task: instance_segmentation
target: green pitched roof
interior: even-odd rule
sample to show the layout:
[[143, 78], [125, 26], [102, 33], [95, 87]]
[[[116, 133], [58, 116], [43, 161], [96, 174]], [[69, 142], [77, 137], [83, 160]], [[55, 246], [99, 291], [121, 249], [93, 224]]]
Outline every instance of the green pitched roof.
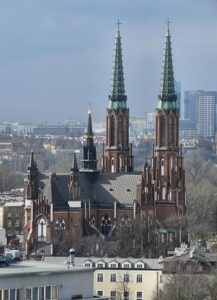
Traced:
[[173, 65], [172, 54], [171, 39], [169, 27], [169, 21], [168, 19], [167, 24], [165, 39], [164, 58], [164, 60], [162, 73], [161, 86], [161, 92], [159, 96], [159, 108], [164, 109], [176, 108], [176, 101], [177, 97], [175, 91], [174, 80]]
[[117, 26], [118, 24], [117, 36], [116, 34], [115, 50], [114, 59], [113, 74], [111, 90], [109, 97], [108, 108], [118, 109], [119, 108], [127, 108], [126, 104], [127, 96], [125, 95], [124, 76], [123, 68], [122, 53], [121, 41], [120, 30], [119, 26], [120, 24], [118, 20]]

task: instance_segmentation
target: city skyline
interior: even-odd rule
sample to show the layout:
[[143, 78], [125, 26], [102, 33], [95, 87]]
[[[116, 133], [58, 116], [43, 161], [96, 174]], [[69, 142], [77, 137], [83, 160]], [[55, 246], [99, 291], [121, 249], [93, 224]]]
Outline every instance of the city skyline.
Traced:
[[125, 86], [131, 116], [144, 116], [145, 111], [151, 112], [156, 108], [160, 85], [166, 22], [168, 16], [172, 22], [171, 27], [175, 79], [182, 83], [182, 99], [185, 90], [216, 90], [217, 41], [213, 38], [217, 32], [215, 9], [217, 5], [214, 0], [204, 1], [199, 0], [185, 1], [160, 0], [157, 4], [152, 1], [137, 1], [136, 5], [128, 1], [107, 1], [94, 0], [90, 2], [49, 0], [45, 3], [41, 1], [34, 2], [22, 1], [13, 5], [6, 3], [0, 3], [0, 34], [1, 38], [0, 57], [0, 121], [39, 122], [58, 122], [70, 117], [77, 119], [86, 120], [89, 102], [92, 103], [93, 121], [104, 121], [112, 74], [114, 44], [117, 27], [116, 22], [120, 18], [125, 80]]

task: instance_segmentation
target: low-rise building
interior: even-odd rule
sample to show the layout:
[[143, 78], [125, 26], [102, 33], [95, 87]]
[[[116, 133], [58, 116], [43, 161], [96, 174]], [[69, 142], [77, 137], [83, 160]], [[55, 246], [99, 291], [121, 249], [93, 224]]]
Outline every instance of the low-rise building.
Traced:
[[[111, 258], [105, 257], [101, 258], [97, 257], [75, 257], [75, 266], [90, 268], [97, 268], [94, 272], [94, 295], [101, 296], [110, 297], [111, 300], [117, 300], [121, 299], [128, 300], [151, 300], [154, 293], [161, 289], [163, 284], [162, 279], [162, 272], [163, 268], [162, 259], [130, 258], [123, 258], [117, 257]], [[44, 257], [45, 262], [66, 263], [67, 258], [53, 257]]]
[[[6, 299], [15, 300], [46, 300], [44, 299], [57, 300], [85, 299], [92, 300], [93, 298], [93, 276], [94, 268], [79, 268], [68, 265], [70, 264], [61, 265], [35, 261], [25, 261], [1, 269], [0, 274], [0, 300]], [[100, 297], [96, 298], [94, 296], [94, 300], [100, 299]], [[106, 300], [107, 298], [102, 298]]]
[[6, 230], [6, 232], [8, 243], [12, 243], [16, 242], [16, 239], [23, 234], [23, 226], [24, 208], [24, 204], [22, 201], [16, 202], [9, 202], [5, 203], [3, 208], [4, 214], [3, 212], [4, 218], [3, 226]]
[[[21, 201], [9, 201], [10, 197], [7, 198], [5, 194], [5, 198], [1, 196], [3, 195], [1, 195], [0, 200], [2, 200], [2, 202], [0, 206], [0, 227], [4, 228], [6, 232], [7, 244], [10, 248], [16, 248], [20, 249], [22, 240], [23, 232], [23, 227], [24, 207], [24, 203]], [[8, 201], [5, 201], [6, 197]]]

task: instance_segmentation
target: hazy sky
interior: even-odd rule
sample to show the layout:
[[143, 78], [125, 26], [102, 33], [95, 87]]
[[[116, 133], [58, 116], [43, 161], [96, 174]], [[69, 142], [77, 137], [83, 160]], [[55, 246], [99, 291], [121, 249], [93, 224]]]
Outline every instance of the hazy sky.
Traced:
[[175, 77], [182, 85], [182, 91], [198, 89], [217, 90], [217, 0], [67, 0], [12, 0], [0, 1], [0, 121], [58, 122], [70, 117], [77, 119], [86, 119], [89, 101], [91, 101], [94, 120], [104, 120], [107, 101], [110, 88], [112, 69], [113, 55], [117, 18], [122, 22], [121, 30], [125, 78], [125, 85], [131, 116], [143, 116], [145, 111], [153, 111], [156, 106], [159, 91], [163, 52], [165, 28], [165, 21], [168, 17], [172, 20], [171, 29]]

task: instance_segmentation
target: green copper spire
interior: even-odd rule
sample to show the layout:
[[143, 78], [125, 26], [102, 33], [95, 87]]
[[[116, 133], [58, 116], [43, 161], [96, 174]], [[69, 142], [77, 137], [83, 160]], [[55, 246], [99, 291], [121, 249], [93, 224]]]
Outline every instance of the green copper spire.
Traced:
[[116, 37], [115, 48], [114, 60], [113, 73], [112, 83], [111, 90], [109, 97], [108, 109], [109, 108], [114, 109], [123, 108], [127, 108], [126, 104], [127, 96], [125, 95], [124, 78], [123, 66], [122, 57], [121, 38], [120, 33], [120, 24], [119, 19], [117, 23], [118, 28]]
[[170, 22], [168, 18], [167, 24], [165, 40], [164, 59], [163, 69], [162, 71], [161, 92], [159, 96], [159, 108], [164, 109], [168, 109], [172, 108], [172, 109], [176, 108], [176, 101], [177, 97], [175, 93], [174, 82], [173, 64], [172, 55], [171, 39], [169, 27]]

